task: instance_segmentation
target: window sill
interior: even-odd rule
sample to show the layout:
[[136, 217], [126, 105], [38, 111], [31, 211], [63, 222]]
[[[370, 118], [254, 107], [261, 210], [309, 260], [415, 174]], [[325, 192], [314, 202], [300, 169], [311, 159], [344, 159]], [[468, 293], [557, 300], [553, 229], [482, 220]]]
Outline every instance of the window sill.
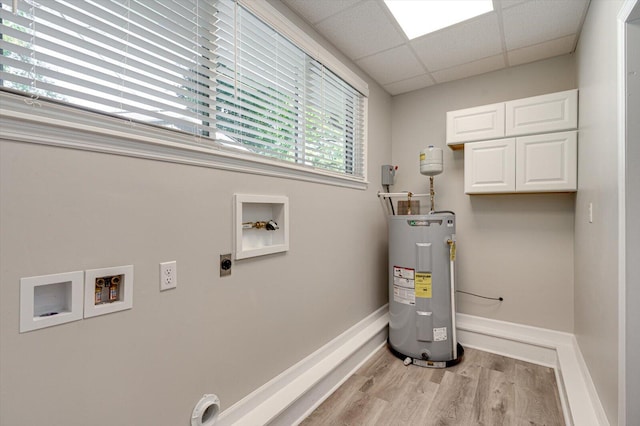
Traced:
[[35, 101], [28, 105], [23, 96], [7, 93], [0, 93], [0, 127], [2, 131], [0, 139], [54, 146], [156, 160], [224, 170], [304, 181], [363, 190], [367, 189], [367, 181], [271, 160], [257, 156], [233, 152], [233, 148], [224, 148], [211, 145], [210, 141], [199, 144], [198, 138], [165, 129], [157, 128], [66, 106], [44, 101]]

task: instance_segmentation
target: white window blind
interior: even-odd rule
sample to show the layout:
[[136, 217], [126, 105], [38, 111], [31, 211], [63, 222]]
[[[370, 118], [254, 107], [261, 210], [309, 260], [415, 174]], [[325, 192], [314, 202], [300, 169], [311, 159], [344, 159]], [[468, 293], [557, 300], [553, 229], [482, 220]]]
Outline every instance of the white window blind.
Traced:
[[0, 73], [3, 87], [97, 111], [201, 135], [208, 135], [215, 108], [214, 65], [212, 61], [214, 24], [214, 10], [211, 2], [192, 0], [164, 0], [76, 1], [48, 0], [44, 1], [17, 1], [18, 10], [13, 10], [12, 2], [2, 2], [0, 48], [2, 52], [2, 66]]
[[365, 181], [365, 151], [364, 128], [366, 97], [259, 18], [232, 0], [36, 0], [0, 1], [0, 85], [3, 89], [24, 94], [35, 100], [46, 99], [140, 123], [163, 127], [196, 136], [184, 139], [184, 144], [227, 150], [249, 158], [258, 156], [308, 169]]
[[242, 6], [231, 0], [219, 0], [216, 4], [220, 24], [217, 29], [218, 43], [216, 53], [218, 66], [217, 93], [218, 101], [216, 118], [218, 130], [236, 141], [264, 155], [324, 170], [360, 177], [364, 175], [364, 97], [349, 85]]

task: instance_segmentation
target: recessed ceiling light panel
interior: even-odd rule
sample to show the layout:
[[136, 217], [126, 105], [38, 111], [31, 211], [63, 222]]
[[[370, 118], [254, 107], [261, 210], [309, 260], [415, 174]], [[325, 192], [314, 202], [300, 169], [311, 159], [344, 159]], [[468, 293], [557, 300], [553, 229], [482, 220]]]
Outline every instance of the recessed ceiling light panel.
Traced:
[[493, 0], [383, 0], [410, 40], [418, 37], [489, 12], [493, 11]]

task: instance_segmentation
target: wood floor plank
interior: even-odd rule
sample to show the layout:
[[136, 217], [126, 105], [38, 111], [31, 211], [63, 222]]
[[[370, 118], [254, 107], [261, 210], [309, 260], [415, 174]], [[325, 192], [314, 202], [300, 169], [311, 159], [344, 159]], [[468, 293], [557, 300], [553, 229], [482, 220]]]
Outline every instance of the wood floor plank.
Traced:
[[421, 424], [428, 426], [456, 426], [468, 424], [472, 413], [473, 401], [478, 381], [476, 378], [466, 376], [446, 371], [436, 394], [429, 408], [421, 420]]
[[386, 348], [382, 348], [370, 359], [303, 422], [303, 426], [338, 425], [422, 426], [498, 426], [527, 425], [564, 426], [564, 420], [553, 369], [465, 347], [465, 356], [458, 365], [443, 369], [423, 368], [412, 365], [406, 366]]
[[564, 426], [564, 419], [562, 415], [562, 410], [553, 369], [540, 366], [516, 360], [515, 379], [515, 401], [516, 425], [527, 425]]
[[[434, 383], [429, 380], [415, 380], [416, 375], [408, 374], [404, 376], [400, 387], [392, 399], [388, 408], [379, 419], [377, 424], [383, 426], [405, 426], [422, 424], [420, 420], [422, 416], [428, 409], [439, 387], [438, 384]], [[410, 372], [415, 372], [418, 367], [410, 368]]]
[[516, 420], [514, 424], [520, 426], [564, 426], [565, 424], [561, 412], [551, 408], [547, 398], [532, 390], [527, 388], [516, 387], [515, 392]]
[[482, 356], [483, 352], [477, 350], [471, 349], [466, 350], [462, 361], [455, 365], [446, 369], [446, 371], [452, 372], [464, 376], [469, 377], [476, 380], [479, 378], [480, 372], [482, 365]]
[[510, 426], [514, 424], [515, 416], [515, 386], [512, 379], [506, 374], [499, 371], [481, 367], [477, 388], [473, 404], [473, 412], [468, 426]]
[[349, 426], [354, 425], [361, 425], [366, 426], [375, 425], [380, 417], [388, 407], [389, 403], [362, 392], [357, 392], [351, 399], [345, 410], [338, 415], [334, 424]]
[[362, 372], [372, 374], [359, 390], [375, 397], [389, 402], [395, 398], [398, 393], [402, 393], [407, 388], [407, 384], [411, 381], [409, 367], [404, 365], [400, 360], [394, 357], [396, 359], [386, 359], [378, 363], [377, 366], [383, 365], [385, 368], [371, 368]]
[[480, 365], [488, 369], [505, 373], [506, 377], [515, 377], [515, 370], [516, 360], [512, 358], [507, 357], [482, 351], [476, 351], [480, 353], [479, 357], [480, 359]]
[[350, 402], [352, 395], [356, 394], [363, 385], [369, 378], [355, 374], [350, 377], [332, 394], [300, 424], [305, 426], [334, 424], [339, 413], [345, 410]]
[[428, 376], [430, 381], [434, 383], [439, 384], [441, 383], [443, 376], [444, 378], [445, 369], [424, 369], [429, 371], [429, 372]]
[[[384, 348], [380, 350], [366, 362], [363, 366], [358, 369], [358, 374], [363, 376], [372, 377], [380, 374], [388, 369], [397, 365], [399, 360], [389, 351]], [[401, 361], [399, 365], [403, 365]]]

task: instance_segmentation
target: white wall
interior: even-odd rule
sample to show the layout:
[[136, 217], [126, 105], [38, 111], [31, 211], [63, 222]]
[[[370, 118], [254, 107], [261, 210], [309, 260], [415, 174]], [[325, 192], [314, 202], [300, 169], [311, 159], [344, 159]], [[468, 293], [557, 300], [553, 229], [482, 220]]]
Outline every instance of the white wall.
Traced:
[[445, 144], [445, 111], [576, 88], [574, 56], [568, 55], [543, 61], [511, 68], [441, 85], [394, 97], [392, 104], [392, 163], [399, 165], [394, 191], [428, 192], [428, 178], [419, 174], [419, 151], [430, 144], [444, 148], [444, 173], [436, 177], [436, 209], [453, 209], [457, 216], [458, 259], [457, 266], [458, 289], [493, 296], [502, 296], [505, 300], [501, 303], [458, 294], [458, 312], [564, 331], [573, 331], [573, 242], [574, 194], [465, 195], [463, 184], [464, 151], [451, 151]]
[[[74, 426], [153, 425], [187, 425], [194, 405], [204, 393], [217, 393], [225, 409], [386, 303], [386, 222], [376, 195], [378, 188], [375, 184], [365, 191], [175, 164], [1, 140], [0, 149], [0, 424], [15, 426], [46, 424]], [[135, 268], [134, 309], [19, 335], [19, 278], [24, 277], [133, 263]], [[219, 278], [218, 255], [232, 252], [232, 195], [236, 193], [288, 195], [290, 204], [291, 249], [286, 253], [235, 262], [231, 277]], [[373, 183], [380, 182], [380, 165], [391, 159], [390, 96], [370, 82], [369, 121], [369, 176]], [[159, 293], [159, 262], [177, 260], [178, 289]]]
[[[576, 200], [575, 243], [575, 334], [609, 420], [612, 425], [617, 423], [618, 310], [617, 275], [618, 180], [617, 121], [617, 34], [616, 20], [622, 1], [596, 0], [591, 2], [577, 50], [577, 72], [580, 91], [579, 104], [579, 116], [580, 130], [578, 177], [579, 189]], [[594, 222], [588, 223], [588, 203], [593, 203]]]

